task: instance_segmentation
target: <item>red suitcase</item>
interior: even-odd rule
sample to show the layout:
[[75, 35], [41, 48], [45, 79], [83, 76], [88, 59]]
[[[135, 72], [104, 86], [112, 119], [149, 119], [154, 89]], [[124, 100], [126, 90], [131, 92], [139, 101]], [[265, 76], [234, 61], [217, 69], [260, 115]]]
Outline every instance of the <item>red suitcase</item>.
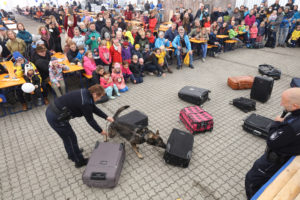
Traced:
[[193, 134], [202, 133], [208, 131], [212, 131], [213, 129], [213, 117], [199, 106], [192, 106], [184, 108], [180, 112], [180, 119], [184, 124], [189, 131]]

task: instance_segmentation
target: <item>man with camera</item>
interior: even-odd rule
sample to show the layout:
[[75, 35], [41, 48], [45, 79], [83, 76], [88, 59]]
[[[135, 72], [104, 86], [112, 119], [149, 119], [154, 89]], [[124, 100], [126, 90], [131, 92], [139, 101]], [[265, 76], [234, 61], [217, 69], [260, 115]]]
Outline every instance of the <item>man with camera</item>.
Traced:
[[[253, 166], [247, 174], [245, 181], [245, 186], [247, 198], [249, 199], [271, 178], [284, 164], [292, 156], [296, 155], [300, 155], [300, 88], [292, 88], [287, 90], [282, 93], [281, 104], [285, 110], [281, 116], [277, 116], [275, 120], [270, 129], [269, 136], [267, 140], [267, 145], [265, 153], [255, 162]], [[285, 117], [285, 116], [288, 112], [292, 113]]]
[[86, 89], [82, 89], [70, 92], [54, 100], [47, 108], [46, 113], [47, 120], [51, 127], [56, 131], [63, 141], [67, 153], [69, 159], [75, 162], [75, 167], [79, 168], [87, 164], [88, 159], [84, 158], [82, 154], [82, 150], [80, 150], [77, 142], [77, 138], [69, 122], [72, 118], [84, 116], [86, 120], [92, 128], [103, 135], [107, 135], [107, 133], [98, 125], [93, 116], [93, 113], [106, 120], [110, 122], [114, 121], [112, 117], [108, 117], [104, 112], [97, 108], [95, 104], [105, 93], [104, 89], [98, 84]]

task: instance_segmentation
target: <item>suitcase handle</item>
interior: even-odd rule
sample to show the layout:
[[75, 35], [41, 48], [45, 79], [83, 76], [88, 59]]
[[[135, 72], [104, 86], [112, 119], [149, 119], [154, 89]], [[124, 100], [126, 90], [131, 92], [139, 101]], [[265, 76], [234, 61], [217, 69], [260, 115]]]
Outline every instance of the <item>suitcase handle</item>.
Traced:
[[263, 134], [259, 131], [255, 130], [253, 130], [253, 134], [259, 136], [261, 136]]
[[106, 173], [102, 172], [92, 172], [91, 176], [91, 180], [106, 180]]

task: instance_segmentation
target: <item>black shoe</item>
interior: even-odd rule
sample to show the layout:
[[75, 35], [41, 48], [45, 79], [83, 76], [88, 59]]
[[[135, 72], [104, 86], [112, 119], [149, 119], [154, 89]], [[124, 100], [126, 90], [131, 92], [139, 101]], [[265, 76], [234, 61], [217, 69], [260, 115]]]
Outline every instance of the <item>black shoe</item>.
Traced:
[[86, 159], [85, 157], [82, 161], [76, 162], [75, 161], [75, 166], [76, 168], [80, 168], [86, 165], [87, 165], [88, 161], [87, 157]]
[[190, 68], [193, 69], [194, 69], [194, 66], [193, 65], [189, 65]]

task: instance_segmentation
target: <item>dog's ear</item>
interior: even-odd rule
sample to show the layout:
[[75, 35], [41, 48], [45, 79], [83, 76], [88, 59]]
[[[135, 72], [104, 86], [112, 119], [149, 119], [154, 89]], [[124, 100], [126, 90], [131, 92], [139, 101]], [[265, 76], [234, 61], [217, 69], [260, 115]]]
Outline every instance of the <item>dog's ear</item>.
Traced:
[[156, 135], [159, 135], [159, 130], [157, 130]]

